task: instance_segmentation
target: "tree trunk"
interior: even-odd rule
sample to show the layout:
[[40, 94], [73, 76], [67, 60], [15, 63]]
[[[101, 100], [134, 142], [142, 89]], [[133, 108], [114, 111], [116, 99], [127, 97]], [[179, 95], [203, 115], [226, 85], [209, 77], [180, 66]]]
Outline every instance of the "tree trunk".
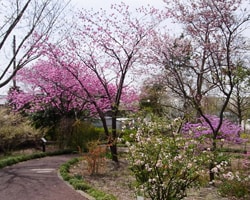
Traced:
[[214, 185], [215, 174], [212, 170], [215, 166], [214, 162], [212, 161], [209, 165], [209, 178], [211, 185]]
[[112, 117], [112, 135], [110, 137], [109, 142], [112, 158], [113, 161], [117, 163], [119, 162], [118, 158], [117, 143], [116, 145], [117, 134], [116, 119], [116, 115], [115, 115], [113, 116]]
[[117, 146], [116, 144], [111, 144], [110, 147], [112, 157], [112, 161], [113, 161], [117, 163], [119, 163], [118, 157]]
[[[209, 165], [209, 179], [211, 183], [211, 185], [214, 185], [215, 175], [215, 174], [212, 170], [215, 166], [215, 160], [213, 159]], [[212, 143], [212, 148], [211, 150], [214, 157], [215, 158], [218, 156], [216, 155], [217, 147], [216, 140], [217, 136], [217, 132], [212, 133], [214, 134], [214, 135]]]

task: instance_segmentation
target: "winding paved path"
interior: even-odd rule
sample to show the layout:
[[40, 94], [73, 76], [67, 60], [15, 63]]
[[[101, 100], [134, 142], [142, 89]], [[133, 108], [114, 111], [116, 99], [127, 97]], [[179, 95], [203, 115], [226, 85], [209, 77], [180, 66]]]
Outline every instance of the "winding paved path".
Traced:
[[72, 158], [72, 155], [64, 155], [58, 156], [48, 157], [26, 161], [12, 166], [0, 169], [0, 200], [88, 200], [70, 187], [62, 180], [58, 176], [58, 169], [60, 165]]

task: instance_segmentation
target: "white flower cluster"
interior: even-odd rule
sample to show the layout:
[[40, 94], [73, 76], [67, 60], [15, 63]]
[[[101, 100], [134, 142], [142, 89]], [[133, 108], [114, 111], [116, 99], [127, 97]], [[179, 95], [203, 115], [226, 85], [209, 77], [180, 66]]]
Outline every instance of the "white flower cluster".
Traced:
[[217, 165], [215, 167], [211, 169], [211, 173], [212, 172], [216, 174], [218, 174], [220, 172], [224, 172], [225, 171], [225, 167], [229, 166], [228, 165], [228, 162], [227, 161], [223, 161], [220, 163], [219, 164], [215, 163]]
[[246, 181], [244, 182], [249, 181], [250, 181], [250, 175], [246, 176], [239, 173], [241, 172], [237, 171], [234, 173], [230, 171], [224, 174], [222, 174], [223, 178], [227, 180], [236, 180], [240, 182], [241, 181]]

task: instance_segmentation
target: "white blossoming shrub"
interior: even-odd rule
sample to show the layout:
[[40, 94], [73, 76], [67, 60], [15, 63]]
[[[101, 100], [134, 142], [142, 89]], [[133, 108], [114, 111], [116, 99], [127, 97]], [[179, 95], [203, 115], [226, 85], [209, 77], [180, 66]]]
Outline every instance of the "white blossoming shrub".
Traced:
[[240, 166], [236, 167], [230, 166], [219, 174], [219, 178], [221, 182], [221, 184], [219, 184], [218, 190], [221, 195], [222, 196], [235, 198], [240, 199], [250, 199], [250, 152], [248, 152], [241, 158], [240, 159]]
[[137, 129], [137, 133], [131, 135], [134, 142], [128, 143], [130, 156], [129, 157], [131, 165], [131, 169], [136, 179], [136, 190], [137, 194], [155, 200], [169, 200], [173, 199], [177, 200], [185, 197], [187, 188], [199, 186], [199, 177], [206, 174], [205, 170], [210, 159], [210, 152], [206, 150], [202, 150], [201, 147], [203, 142], [201, 138], [192, 139], [191, 137], [182, 136], [178, 131], [180, 127], [181, 121], [177, 120], [170, 124], [159, 121], [153, 122], [154, 121], [146, 122], [140, 120], [135, 126]]
[[245, 172], [246, 171], [235, 171], [237, 172], [228, 171], [227, 173], [223, 173], [221, 177], [221, 179], [222, 183], [219, 186], [218, 190], [221, 195], [222, 196], [229, 197], [233, 197], [239, 199], [250, 199], [250, 174]]

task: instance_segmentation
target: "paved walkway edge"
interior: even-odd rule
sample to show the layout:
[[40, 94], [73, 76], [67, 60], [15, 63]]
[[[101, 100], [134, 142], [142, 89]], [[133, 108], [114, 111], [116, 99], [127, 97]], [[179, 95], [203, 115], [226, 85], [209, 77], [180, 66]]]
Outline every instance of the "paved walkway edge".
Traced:
[[57, 174], [60, 179], [68, 186], [77, 192], [81, 194], [81, 195], [89, 200], [96, 200], [96, 199], [88, 194], [81, 190], [75, 190], [73, 186], [68, 183], [67, 181], [63, 180], [63, 178], [60, 173], [58, 169], [57, 171]]

